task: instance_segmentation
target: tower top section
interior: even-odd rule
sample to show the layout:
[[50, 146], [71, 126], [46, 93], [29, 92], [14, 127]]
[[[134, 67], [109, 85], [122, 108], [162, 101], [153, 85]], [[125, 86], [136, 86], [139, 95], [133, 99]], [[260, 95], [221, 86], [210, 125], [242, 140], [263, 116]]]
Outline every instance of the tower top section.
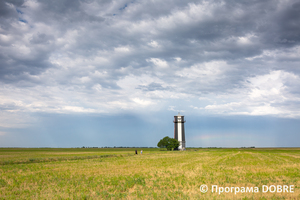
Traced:
[[185, 123], [184, 117], [182, 114], [181, 116], [179, 112], [177, 116], [176, 114], [174, 117], [174, 121], [172, 122], [177, 123]]

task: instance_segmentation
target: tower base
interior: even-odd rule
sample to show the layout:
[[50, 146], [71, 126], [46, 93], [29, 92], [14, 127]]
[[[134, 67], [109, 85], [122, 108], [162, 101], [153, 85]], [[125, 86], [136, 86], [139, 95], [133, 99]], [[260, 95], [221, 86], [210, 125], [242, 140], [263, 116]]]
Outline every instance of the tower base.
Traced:
[[186, 142], [184, 141], [179, 141], [179, 145], [178, 150], [184, 150], [186, 147]]

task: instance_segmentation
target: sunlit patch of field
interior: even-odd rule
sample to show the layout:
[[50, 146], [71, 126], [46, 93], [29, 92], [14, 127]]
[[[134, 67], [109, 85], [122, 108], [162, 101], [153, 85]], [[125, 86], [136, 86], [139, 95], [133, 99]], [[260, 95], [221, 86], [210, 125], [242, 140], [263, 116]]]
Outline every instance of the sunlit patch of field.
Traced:
[[[0, 199], [7, 199], [116, 199], [248, 199], [300, 199], [300, 191], [299, 187], [300, 181], [300, 149], [288, 149], [192, 149], [183, 152], [179, 151], [169, 152], [156, 149], [143, 149], [143, 155], [134, 155], [134, 149], [0, 149]], [[245, 193], [211, 193], [211, 185], [217, 185], [223, 187], [257, 187], [261, 189], [262, 185], [295, 185], [294, 193]], [[199, 187], [203, 184], [209, 185], [208, 193], [201, 193]]]

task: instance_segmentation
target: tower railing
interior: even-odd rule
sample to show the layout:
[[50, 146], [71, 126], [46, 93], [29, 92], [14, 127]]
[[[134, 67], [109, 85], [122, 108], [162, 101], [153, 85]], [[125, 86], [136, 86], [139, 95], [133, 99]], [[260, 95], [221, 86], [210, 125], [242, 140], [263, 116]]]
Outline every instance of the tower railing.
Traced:
[[173, 120], [173, 123], [179, 123], [177, 122], [184, 123], [187, 121], [177, 121]]

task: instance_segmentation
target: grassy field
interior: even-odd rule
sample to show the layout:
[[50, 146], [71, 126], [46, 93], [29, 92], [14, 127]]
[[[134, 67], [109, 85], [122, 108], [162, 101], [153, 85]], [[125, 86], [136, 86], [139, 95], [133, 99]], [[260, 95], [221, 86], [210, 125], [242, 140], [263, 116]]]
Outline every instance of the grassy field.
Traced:
[[[50, 148], [38, 149], [26, 149], [0, 148], [0, 199], [300, 199], [300, 148], [286, 149], [190, 149], [184, 152], [176, 151], [172, 152], [155, 149], [143, 149], [143, 155], [134, 155], [134, 149], [54, 149]], [[212, 192], [212, 185], [218, 185], [218, 187], [240, 187], [259, 188], [259, 192], [221, 192]], [[284, 192], [262, 192], [262, 185], [294, 185], [294, 193]], [[209, 187], [207, 193], [201, 193], [199, 188], [203, 183]]]

